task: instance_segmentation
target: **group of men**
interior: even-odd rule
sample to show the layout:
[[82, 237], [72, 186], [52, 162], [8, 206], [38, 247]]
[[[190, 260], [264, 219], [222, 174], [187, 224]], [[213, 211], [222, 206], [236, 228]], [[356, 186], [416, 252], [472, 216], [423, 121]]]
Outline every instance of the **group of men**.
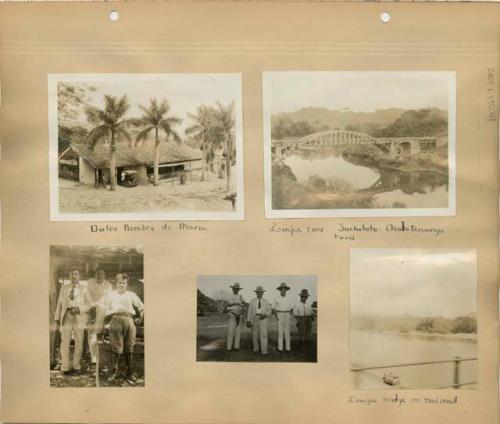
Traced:
[[[133, 353], [136, 342], [136, 325], [142, 322], [144, 318], [144, 304], [135, 292], [127, 290], [129, 278], [127, 274], [121, 273], [116, 275], [116, 289], [106, 278], [106, 272], [102, 269], [96, 269], [95, 278], [89, 280], [87, 285], [83, 285], [80, 281], [80, 270], [76, 267], [72, 267], [69, 271], [69, 284], [63, 284], [58, 297], [54, 318], [60, 329], [61, 337], [60, 353], [61, 357], [61, 370], [64, 375], [71, 375], [80, 374], [85, 330], [87, 330], [92, 372], [95, 372], [96, 363], [98, 356], [98, 341], [103, 335], [105, 327], [109, 329], [109, 335], [112, 354], [109, 368], [108, 381], [111, 382], [117, 379], [121, 356], [125, 355], [127, 368], [126, 379], [130, 384], [135, 384]], [[74, 349], [72, 361], [70, 359], [70, 347], [72, 336], [74, 340]]]
[[[302, 289], [299, 294], [300, 300], [295, 300], [288, 292], [291, 288], [284, 282], [277, 287], [279, 294], [272, 302], [264, 297], [265, 291], [261, 285], [255, 288], [256, 297], [251, 300], [246, 311], [246, 326], [252, 330], [253, 352], [268, 355], [268, 323], [271, 315], [275, 315], [278, 323], [278, 330], [277, 351], [291, 353], [290, 326], [290, 316], [294, 316], [296, 320], [299, 339], [302, 343], [308, 342], [311, 334], [312, 324], [315, 318], [313, 309], [308, 302], [309, 294], [307, 289]], [[227, 351], [239, 350], [241, 333], [245, 314], [245, 303], [240, 293], [243, 287], [237, 282], [229, 286], [232, 290], [225, 307], [228, 317]]]

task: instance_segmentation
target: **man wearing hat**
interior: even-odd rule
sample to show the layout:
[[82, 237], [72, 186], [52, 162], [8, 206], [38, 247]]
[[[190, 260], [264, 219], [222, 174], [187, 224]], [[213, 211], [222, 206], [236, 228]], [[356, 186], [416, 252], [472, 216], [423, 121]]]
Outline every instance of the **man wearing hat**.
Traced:
[[276, 288], [280, 293], [273, 302], [273, 309], [278, 321], [278, 351], [283, 352], [283, 337], [285, 340], [285, 352], [291, 352], [290, 341], [290, 317], [293, 307], [293, 303], [290, 297], [287, 293], [290, 288], [284, 281]]
[[260, 349], [263, 355], [267, 355], [268, 351], [267, 349], [268, 341], [267, 335], [268, 319], [269, 316], [272, 312], [272, 308], [270, 302], [262, 297], [265, 291], [262, 286], [257, 286], [255, 292], [257, 297], [250, 301], [247, 317], [247, 327], [252, 328], [253, 350], [255, 353], [259, 352], [259, 338], [260, 340]]
[[302, 289], [300, 293], [299, 292], [300, 299], [293, 308], [293, 315], [295, 316], [297, 323], [296, 322], [299, 338], [303, 344], [304, 343], [309, 340], [312, 328], [312, 323], [314, 320], [314, 316], [312, 307], [306, 302], [309, 296], [307, 289]]
[[[69, 284], [63, 284], [59, 293], [54, 319], [61, 326], [61, 341], [60, 350], [62, 363], [61, 370], [64, 374], [70, 374], [72, 370], [76, 373], [80, 373], [81, 369], [81, 363], [84, 335], [84, 331], [88, 322], [88, 311], [91, 306], [92, 302], [89, 292], [86, 287], [80, 284], [80, 274], [76, 265], [69, 268]], [[74, 345], [73, 362], [70, 361], [70, 345], [73, 334], [74, 338]]]
[[238, 293], [242, 289], [239, 283], [235, 282], [232, 286], [228, 286], [232, 289], [232, 292], [227, 299], [227, 303], [225, 307], [225, 311], [228, 315], [228, 323], [227, 346], [227, 351], [231, 353], [234, 345], [234, 350], [239, 350], [242, 322], [242, 318], [244, 302], [242, 296]]

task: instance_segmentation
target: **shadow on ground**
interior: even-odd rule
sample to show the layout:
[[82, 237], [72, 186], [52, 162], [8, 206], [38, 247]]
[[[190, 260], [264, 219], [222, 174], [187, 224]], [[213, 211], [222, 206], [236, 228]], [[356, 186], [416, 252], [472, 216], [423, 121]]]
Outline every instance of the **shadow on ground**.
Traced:
[[197, 361], [218, 361], [241, 362], [317, 362], [317, 341], [316, 320], [313, 324], [312, 333], [309, 341], [303, 343], [298, 337], [295, 318], [291, 318], [291, 353], [282, 353], [277, 350], [277, 322], [275, 316], [271, 317], [268, 326], [268, 356], [253, 352], [253, 347], [251, 329], [244, 326], [242, 329], [240, 345], [239, 351], [227, 352], [226, 347], [227, 323], [227, 316], [223, 314], [215, 314], [199, 317], [197, 319]]
[[[126, 372], [125, 360], [123, 356], [120, 362], [120, 377], [112, 383], [107, 383], [108, 367], [111, 357], [111, 350], [108, 342], [104, 342], [100, 348], [100, 360], [99, 387], [144, 387], [144, 349], [142, 344], [136, 345], [134, 359], [135, 374], [137, 378], [137, 383], [133, 386], [126, 382], [124, 377]], [[60, 369], [60, 356], [57, 354], [57, 362], [53, 370], [50, 371], [50, 387], [96, 387], [97, 380], [95, 373], [91, 371], [90, 356], [87, 350], [84, 354], [82, 360], [82, 370], [80, 374], [70, 375], [64, 375]], [[70, 357], [72, 358], [74, 346], [71, 344]]]

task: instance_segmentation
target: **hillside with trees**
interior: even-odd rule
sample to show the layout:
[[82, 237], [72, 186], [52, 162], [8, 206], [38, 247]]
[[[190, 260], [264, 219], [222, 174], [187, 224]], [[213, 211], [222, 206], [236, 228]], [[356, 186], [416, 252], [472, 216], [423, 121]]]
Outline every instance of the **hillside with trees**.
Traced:
[[206, 295], [201, 291], [197, 288], [197, 309], [198, 315], [204, 315], [210, 313], [219, 312], [220, 306], [220, 301], [217, 301]]
[[411, 137], [440, 135], [447, 132], [447, 112], [437, 108], [429, 108], [414, 110], [396, 109], [396, 108], [377, 110], [373, 112], [356, 112], [348, 110], [334, 111], [323, 108], [310, 108], [301, 109], [297, 111], [275, 115], [271, 118], [272, 128], [272, 139], [297, 138], [320, 131], [335, 130], [346, 130], [366, 133], [374, 137]]
[[356, 330], [387, 331], [404, 333], [419, 332], [433, 334], [477, 334], [477, 319], [475, 314], [470, 314], [453, 318], [441, 317], [424, 317], [407, 314], [399, 316], [365, 315], [358, 315], [351, 317], [351, 329]]

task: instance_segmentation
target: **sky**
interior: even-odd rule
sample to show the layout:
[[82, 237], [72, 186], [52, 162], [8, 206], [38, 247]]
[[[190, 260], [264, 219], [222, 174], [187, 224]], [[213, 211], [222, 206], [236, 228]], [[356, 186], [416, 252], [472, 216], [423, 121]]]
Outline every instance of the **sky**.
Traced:
[[[192, 121], [186, 117], [188, 112], [195, 113], [198, 106], [203, 104], [214, 105], [218, 100], [227, 105], [234, 101], [240, 101], [241, 95], [239, 80], [232, 75], [230, 77], [218, 75], [181, 74], [172, 74], [167, 77], [159, 78], [146, 77], [140, 81], [137, 76], [125, 82], [119, 78], [102, 80], [90, 78], [84, 84], [94, 86], [97, 90], [93, 94], [90, 103], [99, 108], [103, 107], [103, 95], [107, 94], [120, 97], [127, 94], [131, 107], [128, 114], [131, 117], [139, 117], [143, 114], [138, 105], [149, 106], [150, 98], [156, 98], [160, 101], [167, 98], [171, 108], [170, 114], [183, 119], [182, 124], [176, 128], [183, 133], [184, 129], [192, 125]], [[78, 81], [68, 81], [68, 83], [78, 84]], [[80, 118], [86, 120], [83, 114]]]
[[379, 109], [394, 108], [413, 109], [433, 107], [448, 110], [448, 79], [441, 74], [432, 78], [401, 73], [397, 75], [393, 73], [363, 73], [307, 72], [305, 73], [270, 73], [270, 86], [271, 114], [290, 112], [303, 108], [311, 107], [322, 107], [331, 110], [340, 110], [347, 108], [353, 111], [371, 112]]
[[291, 288], [288, 292], [288, 295], [292, 295], [297, 301], [300, 300], [299, 294], [302, 289], [308, 289], [309, 295], [308, 301], [311, 303], [317, 299], [316, 276], [286, 275], [258, 276], [260, 275], [205, 275], [198, 277], [198, 288], [206, 295], [212, 298], [216, 297], [222, 290], [229, 294], [233, 292], [229, 286], [238, 281], [243, 289], [239, 292], [247, 302], [256, 296], [254, 291], [257, 285], [262, 285], [265, 291], [264, 297], [271, 300], [280, 293], [276, 288], [284, 281]]
[[394, 315], [409, 314], [420, 316], [441, 316], [450, 318], [476, 312], [476, 255], [474, 250], [457, 250], [383, 249], [352, 249], [351, 253], [350, 266], [351, 270], [350, 291], [351, 315], [368, 314]]

